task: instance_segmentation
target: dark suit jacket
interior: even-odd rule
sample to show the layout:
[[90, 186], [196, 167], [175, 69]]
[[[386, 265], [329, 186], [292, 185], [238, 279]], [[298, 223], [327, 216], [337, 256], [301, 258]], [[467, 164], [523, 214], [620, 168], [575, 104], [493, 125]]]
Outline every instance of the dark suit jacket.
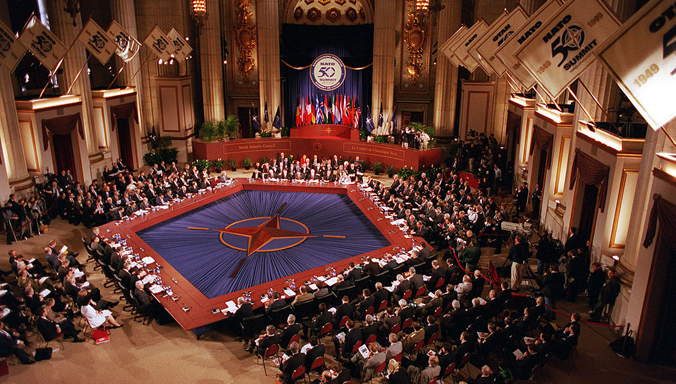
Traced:
[[40, 332], [47, 341], [55, 339], [58, 335], [57, 328], [57, 324], [53, 321], [39, 317], [37, 321], [37, 327]]
[[270, 314], [273, 310], [285, 307], [287, 304], [285, 300], [279, 299], [271, 303], [266, 310], [266, 314]]
[[351, 282], [354, 283], [354, 281], [362, 277], [362, 269], [360, 268], [354, 268], [347, 274], [346, 279], [346, 280]]
[[357, 342], [361, 342], [363, 339], [362, 334], [362, 330], [358, 328], [354, 328], [346, 334], [344, 343], [342, 347], [342, 356], [347, 359], [351, 354], [354, 347]]
[[334, 325], [336, 325], [341, 321], [344, 316], [348, 316], [352, 319], [354, 320], [354, 308], [351, 304], [347, 303], [346, 304], [342, 304], [337, 307], [334, 316]]
[[292, 383], [291, 379], [294, 371], [298, 368], [304, 365], [306, 357], [306, 355], [302, 353], [297, 353], [289, 358], [283, 363], [281, 364], [280, 369], [282, 372], [282, 378], [285, 383]]
[[244, 303], [233, 315], [233, 319], [237, 322], [241, 322], [243, 319], [248, 317], [253, 316], [253, 311], [252, 304], [250, 303]]
[[266, 336], [262, 339], [260, 339], [256, 353], [260, 355], [264, 354], [265, 350], [271, 346], [275, 344], [279, 344], [280, 340], [280, 335], [276, 334], [271, 336]]
[[298, 324], [293, 324], [291, 325], [287, 325], [287, 327], [281, 332], [280, 337], [280, 347], [283, 348], [287, 348], [290, 340], [293, 336], [299, 333], [302, 327]]
[[413, 291], [414, 291], [413, 294], [422, 286], [424, 285], [423, 275], [417, 273], [416, 274], [410, 277], [409, 280], [411, 283]]

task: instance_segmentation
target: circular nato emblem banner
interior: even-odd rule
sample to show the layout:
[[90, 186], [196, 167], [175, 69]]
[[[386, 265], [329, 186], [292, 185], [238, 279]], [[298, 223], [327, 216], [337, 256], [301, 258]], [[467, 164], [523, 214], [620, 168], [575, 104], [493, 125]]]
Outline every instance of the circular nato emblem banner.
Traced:
[[342, 85], [345, 79], [345, 75], [346, 73], [344, 64], [337, 56], [330, 54], [324, 54], [317, 57], [312, 63], [310, 73], [311, 79], [315, 86], [320, 89], [326, 91], [331, 91], [336, 89]]

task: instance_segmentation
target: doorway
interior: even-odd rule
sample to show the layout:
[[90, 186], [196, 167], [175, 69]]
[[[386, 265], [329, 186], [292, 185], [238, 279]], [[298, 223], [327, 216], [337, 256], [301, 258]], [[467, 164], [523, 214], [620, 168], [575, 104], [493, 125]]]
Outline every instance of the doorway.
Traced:
[[63, 135], [54, 134], [52, 137], [53, 158], [56, 175], [60, 174], [62, 170], [70, 170], [75, 181], [78, 181], [77, 169], [73, 149], [72, 136], [75, 131], [72, 131], [71, 133]]
[[[662, 287], [661, 300], [658, 320], [657, 333], [651, 353], [650, 360], [661, 364], [676, 365], [676, 338], [676, 279], [670, 278], [665, 278]], [[662, 255], [658, 258], [664, 262], [664, 275], [673, 277], [676, 272], [676, 250], [669, 246], [663, 241], [658, 252]]]
[[240, 138], [250, 138], [254, 137], [254, 134], [252, 124], [252, 117], [254, 113], [254, 109], [247, 107], [237, 107], [237, 116], [239, 120], [240, 126]]
[[579, 211], [579, 218], [577, 223], [578, 233], [581, 238], [586, 241], [592, 239], [594, 230], [594, 226], [597, 210], [597, 203], [599, 190], [597, 186], [581, 183], [578, 187], [578, 192], [583, 191], [582, 196], [577, 199], [581, 203]]
[[134, 159], [133, 146], [130, 127], [129, 118], [123, 119], [118, 118], [117, 121], [118, 141], [120, 157], [123, 161], [125, 165], [130, 167], [135, 168]]

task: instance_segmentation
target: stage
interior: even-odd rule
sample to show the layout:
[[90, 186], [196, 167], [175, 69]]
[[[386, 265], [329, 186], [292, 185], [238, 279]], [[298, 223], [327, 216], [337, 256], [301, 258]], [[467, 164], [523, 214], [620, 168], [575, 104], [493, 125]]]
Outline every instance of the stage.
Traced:
[[[398, 247], [410, 249], [413, 239], [407, 238], [385, 218], [376, 205], [354, 185], [342, 186], [338, 185], [314, 186], [288, 183], [250, 183], [245, 179], [238, 179], [232, 185], [194, 196], [165, 209], [160, 209], [128, 221], [109, 223], [101, 228], [103, 236], [118, 234], [142, 257], [151, 256], [161, 267], [160, 276], [165, 286], [171, 286], [175, 300], [168, 296], [156, 295], [159, 301], [182, 328], [193, 331], [226, 318], [221, 312], [213, 314], [212, 309], [224, 309], [226, 301], [235, 300], [249, 290], [255, 307], [262, 307], [261, 295], [271, 289], [281, 292], [290, 277], [299, 285], [315, 276], [324, 276], [331, 267], [340, 272], [352, 261], [359, 263], [364, 256], [380, 257]], [[261, 227], [267, 227], [274, 238], [266, 242], [259, 233]], [[251, 234], [253, 227], [257, 233]]]
[[441, 160], [441, 150], [437, 148], [422, 150], [409, 149], [396, 145], [391, 144], [367, 142], [358, 140], [358, 131], [343, 125], [320, 124], [303, 126], [291, 129], [291, 138], [237, 139], [224, 142], [213, 142], [207, 143], [197, 140], [193, 141], [193, 155], [194, 159], [225, 160], [232, 158], [236, 160], [239, 165], [243, 159], [248, 157], [255, 163], [262, 157], [270, 158], [277, 157], [282, 151], [287, 155], [301, 156], [304, 154], [311, 158], [316, 154], [319, 159], [325, 158], [329, 159], [336, 155], [344, 159], [353, 159], [359, 156], [361, 161], [376, 162], [381, 162], [385, 168], [391, 165], [398, 170], [405, 166], [415, 170], [423, 170], [433, 166], [438, 166]]

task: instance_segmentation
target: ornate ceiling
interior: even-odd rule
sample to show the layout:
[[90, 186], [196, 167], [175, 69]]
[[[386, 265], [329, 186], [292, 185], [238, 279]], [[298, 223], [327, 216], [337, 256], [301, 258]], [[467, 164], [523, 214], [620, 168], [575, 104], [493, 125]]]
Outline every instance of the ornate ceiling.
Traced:
[[284, 23], [295, 24], [320, 25], [348, 25], [369, 24], [373, 23], [373, 8], [370, 0], [287, 0], [284, 9]]

